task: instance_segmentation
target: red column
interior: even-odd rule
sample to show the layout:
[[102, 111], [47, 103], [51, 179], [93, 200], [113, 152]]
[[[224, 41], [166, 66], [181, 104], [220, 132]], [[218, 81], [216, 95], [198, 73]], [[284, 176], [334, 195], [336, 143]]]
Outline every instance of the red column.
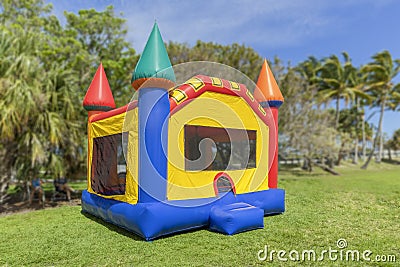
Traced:
[[[272, 135], [271, 133], [270, 135], [269, 144], [269, 157], [272, 157], [272, 163], [269, 170], [268, 177], [268, 187], [271, 188], [277, 188], [278, 180], [278, 108], [276, 107], [270, 107], [271, 112], [273, 117], [275, 130], [274, 128]], [[269, 159], [269, 162], [271, 162], [271, 159]]]

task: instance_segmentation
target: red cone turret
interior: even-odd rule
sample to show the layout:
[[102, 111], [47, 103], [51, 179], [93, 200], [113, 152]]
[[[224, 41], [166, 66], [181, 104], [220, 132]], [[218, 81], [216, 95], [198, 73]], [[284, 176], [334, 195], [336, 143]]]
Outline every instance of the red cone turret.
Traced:
[[94, 114], [103, 112], [108, 111], [116, 107], [114, 100], [107, 78], [103, 67], [101, 63], [97, 70], [95, 75], [88, 89], [83, 101], [83, 105], [85, 109], [89, 112], [89, 117]]

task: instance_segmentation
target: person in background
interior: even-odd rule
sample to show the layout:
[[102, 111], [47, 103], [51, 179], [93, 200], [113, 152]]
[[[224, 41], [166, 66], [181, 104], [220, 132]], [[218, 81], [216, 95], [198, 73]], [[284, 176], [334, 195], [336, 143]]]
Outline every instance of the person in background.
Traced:
[[67, 200], [70, 201], [71, 199], [71, 193], [76, 193], [76, 189], [75, 191], [68, 183], [67, 178], [63, 177], [58, 177], [58, 178], [54, 180], [54, 184], [56, 188], [57, 191], [64, 192], [67, 194]]
[[44, 205], [44, 192], [42, 186], [42, 182], [40, 178], [36, 178], [31, 181], [31, 191], [29, 201], [29, 205], [33, 204], [32, 203], [33, 198], [35, 193], [37, 193], [38, 194], [39, 204], [43, 201], [42, 205], [43, 203]]

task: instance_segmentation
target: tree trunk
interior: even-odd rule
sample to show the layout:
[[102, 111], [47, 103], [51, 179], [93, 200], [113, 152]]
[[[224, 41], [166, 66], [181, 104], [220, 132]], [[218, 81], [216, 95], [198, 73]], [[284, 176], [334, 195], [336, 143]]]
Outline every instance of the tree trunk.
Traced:
[[357, 97], [356, 100], [356, 119], [355, 136], [355, 146], [354, 151], [353, 164], [358, 164], [358, 145], [359, 141], [358, 136], [358, 125], [359, 119], [358, 119], [359, 101]]
[[339, 119], [340, 103], [340, 97], [338, 94], [336, 101], [336, 107], [335, 122], [335, 129], [337, 130], [339, 126]]
[[366, 161], [361, 168], [362, 169], [367, 169], [367, 168], [372, 157], [374, 153], [375, 148], [378, 138], [378, 133], [377, 131], [376, 136], [374, 139], [373, 146], [372, 144], [371, 150], [368, 157]]
[[323, 170], [330, 173], [334, 175], [340, 175], [340, 174], [327, 166], [326, 165], [317, 163], [312, 161], [309, 157], [305, 156], [305, 158], [306, 158], [310, 165], [310, 166], [314, 165], [317, 166]]
[[334, 167], [334, 160], [330, 155], [328, 158], [327, 156], [326, 164], [329, 168], [333, 169]]
[[10, 182], [12, 175], [12, 165], [13, 167], [15, 161], [16, 149], [12, 144], [13, 143], [7, 143], [9, 144], [4, 144], [4, 149], [0, 152], [2, 152], [0, 156], [0, 162], [3, 164], [0, 164], [0, 204], [2, 205], [9, 197], [8, 193], [7, 193]]
[[389, 161], [392, 161], [391, 150], [390, 145], [388, 148], [388, 153]]
[[353, 160], [353, 164], [358, 164], [358, 144], [359, 142], [358, 137], [356, 134], [355, 142], [354, 155]]
[[382, 130], [381, 128], [380, 133], [379, 146], [378, 155], [377, 162], [380, 163], [382, 161], [383, 157], [383, 143], [384, 143]]
[[362, 118], [362, 159], [365, 160], [366, 156], [366, 143], [365, 126], [365, 115], [363, 115]]
[[338, 158], [336, 164], [338, 166], [339, 166], [343, 157], [343, 153], [344, 153], [343, 149], [345, 145], [345, 142], [342, 142], [341, 146], [338, 153]]
[[[336, 106], [335, 123], [335, 130], [338, 130], [339, 126], [339, 118], [340, 102], [340, 97], [338, 94], [336, 101]], [[338, 158], [336, 162], [336, 165], [339, 166], [341, 160], [342, 150], [342, 144], [340, 149], [339, 150], [338, 154]]]
[[339, 166], [341, 162], [342, 158], [342, 153], [343, 155], [341, 148], [338, 153], [338, 158], [336, 162], [336, 166]]
[[7, 176], [5, 174], [4, 176], [0, 176], [0, 205], [3, 205], [6, 200], [7, 200], [8, 196], [7, 191], [9, 183], [9, 180]]
[[312, 172], [312, 167], [310, 158], [306, 156], [304, 156], [304, 159], [302, 169], [309, 172]]
[[376, 136], [375, 136], [372, 148], [367, 160], [361, 168], [362, 169], [367, 169], [367, 168], [372, 157], [374, 153], [374, 151], [380, 137], [380, 134], [382, 130], [383, 117], [384, 113], [385, 101], [386, 97], [384, 96], [381, 102], [381, 107], [379, 123], [377, 133], [376, 131]]

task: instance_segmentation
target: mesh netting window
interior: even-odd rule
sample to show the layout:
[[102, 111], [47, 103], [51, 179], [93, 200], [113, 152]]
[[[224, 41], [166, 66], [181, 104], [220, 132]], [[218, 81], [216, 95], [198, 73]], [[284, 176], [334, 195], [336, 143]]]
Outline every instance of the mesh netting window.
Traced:
[[218, 194], [224, 193], [228, 192], [233, 191], [233, 186], [231, 182], [227, 177], [221, 176], [221, 178], [220, 176], [216, 182], [217, 190], [218, 190]]
[[128, 140], [128, 134], [126, 131], [125, 133], [95, 138], [93, 140], [93, 146], [91, 174], [91, 186], [95, 193], [105, 195], [121, 195], [125, 194], [126, 180], [126, 162], [124, 152], [127, 148]]
[[211, 170], [236, 170], [252, 168], [256, 167], [256, 130], [248, 130], [227, 128], [209, 127], [203, 126], [185, 125], [184, 129], [185, 147], [185, 169], [190, 171]]

